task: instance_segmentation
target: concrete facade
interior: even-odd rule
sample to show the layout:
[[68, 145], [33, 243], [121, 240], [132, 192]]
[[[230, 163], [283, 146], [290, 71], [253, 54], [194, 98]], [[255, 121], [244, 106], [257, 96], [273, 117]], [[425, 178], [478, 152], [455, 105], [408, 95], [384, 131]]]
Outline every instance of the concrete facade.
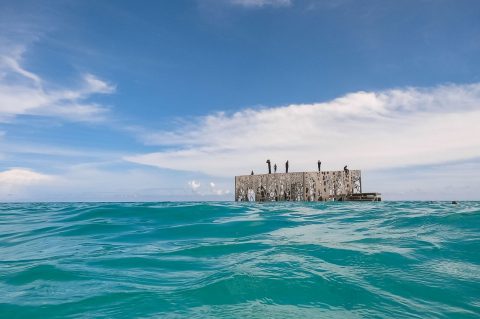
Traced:
[[235, 176], [235, 201], [311, 201], [342, 200], [349, 195], [362, 193], [361, 182], [361, 170], [351, 170], [345, 171], [301, 172]]

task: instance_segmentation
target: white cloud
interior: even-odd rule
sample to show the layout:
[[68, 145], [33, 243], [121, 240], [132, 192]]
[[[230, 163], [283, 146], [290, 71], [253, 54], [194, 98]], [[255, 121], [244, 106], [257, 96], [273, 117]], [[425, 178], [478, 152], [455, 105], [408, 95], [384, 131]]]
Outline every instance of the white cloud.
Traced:
[[18, 62], [19, 57], [18, 54], [14, 54], [15, 58], [10, 56], [4, 56], [0, 57], [0, 66], [2, 66], [2, 64], [5, 68], [9, 68], [12, 71], [34, 82], [34, 84], [39, 85], [41, 84], [41, 79], [35, 74], [24, 69], [19, 65], [19, 60]]
[[115, 91], [115, 87], [95, 77], [94, 75], [90, 74], [85, 74], [84, 77], [85, 82], [87, 85], [85, 94], [100, 93], [102, 93], [107, 94], [112, 93]]
[[196, 192], [201, 185], [200, 182], [194, 181], [196, 180], [190, 180], [192, 181], [188, 181], [187, 183], [193, 192]]
[[115, 91], [115, 87], [99, 79], [91, 74], [85, 74], [82, 79], [82, 83], [78, 88], [49, 89], [47, 83], [39, 76], [29, 71], [22, 67], [21, 61], [23, 50], [18, 49], [12, 49], [9, 55], [0, 55], [0, 121], [6, 121], [17, 116], [22, 115], [53, 116], [75, 121], [97, 121], [102, 119], [107, 109], [101, 105], [86, 100], [95, 94], [108, 94]]
[[214, 182], [211, 182], [209, 183], [210, 187], [210, 193], [216, 195], [220, 196], [222, 195], [226, 195], [230, 194], [230, 191], [227, 189], [222, 189], [218, 188]]
[[146, 143], [167, 146], [175, 146], [175, 149], [126, 157], [130, 162], [178, 170], [193, 170], [215, 176], [231, 176], [250, 173], [251, 168], [257, 173], [266, 171], [265, 160], [269, 158], [283, 170], [283, 162], [290, 159], [290, 171], [314, 170], [318, 159], [322, 160], [324, 169], [338, 169], [349, 163], [349, 168], [373, 169], [437, 163], [480, 157], [480, 83], [466, 85], [447, 85], [424, 89], [416, 88], [396, 89], [378, 92], [358, 92], [349, 94], [326, 103], [300, 104], [260, 109], [247, 109], [231, 114], [219, 113], [202, 117], [173, 131], [164, 131], [144, 136]]
[[0, 184], [5, 185], [5, 184], [14, 185], [19, 185], [26, 186], [42, 182], [49, 181], [53, 178], [51, 176], [35, 172], [29, 169], [23, 168], [13, 168], [5, 171], [0, 172]]
[[52, 176], [36, 172], [32, 170], [25, 168], [13, 168], [0, 172], [0, 200], [6, 200], [10, 195], [14, 194], [18, 194], [19, 192], [23, 192], [31, 186], [52, 182], [55, 178]]
[[220, 188], [213, 182], [209, 182], [207, 187], [202, 187], [202, 183], [200, 181], [192, 180], [187, 183], [190, 189], [196, 194], [203, 197], [204, 196], [224, 196], [230, 194], [230, 190], [226, 189]]
[[273, 6], [277, 7], [284, 6], [288, 6], [292, 5], [292, 0], [230, 0], [230, 3], [241, 6], [246, 7], [256, 7]]

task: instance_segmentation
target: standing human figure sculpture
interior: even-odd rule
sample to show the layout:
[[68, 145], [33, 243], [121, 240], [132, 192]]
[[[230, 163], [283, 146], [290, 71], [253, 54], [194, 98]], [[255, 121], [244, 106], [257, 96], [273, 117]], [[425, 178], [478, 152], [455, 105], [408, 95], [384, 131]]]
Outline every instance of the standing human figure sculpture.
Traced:
[[347, 169], [347, 165], [345, 165], [344, 168], [345, 173], [348, 174], [349, 172], [348, 167]]
[[285, 172], [288, 173], [289, 167], [289, 161], [287, 160], [285, 164]]
[[277, 170], [277, 166], [275, 162], [274, 167], [274, 172], [275, 174]]
[[269, 159], [265, 162], [268, 164], [268, 174], [271, 174], [271, 163]]
[[318, 167], [318, 171], [320, 172], [321, 170], [321, 162], [319, 159], [317, 163]]
[[251, 175], [254, 175], [253, 169], [251, 172]]

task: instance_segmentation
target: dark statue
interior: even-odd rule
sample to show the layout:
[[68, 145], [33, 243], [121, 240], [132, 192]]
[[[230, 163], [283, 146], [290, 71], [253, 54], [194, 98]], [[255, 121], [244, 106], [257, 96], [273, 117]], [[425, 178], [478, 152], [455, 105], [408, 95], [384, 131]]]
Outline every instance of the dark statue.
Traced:
[[288, 159], [285, 164], [285, 172], [288, 173], [289, 165]]
[[275, 162], [274, 167], [274, 172], [275, 174], [277, 170], [277, 166]]
[[318, 171], [320, 172], [321, 170], [321, 162], [319, 159], [317, 163], [318, 167]]
[[268, 174], [271, 174], [271, 163], [269, 159], [265, 162], [268, 164]]

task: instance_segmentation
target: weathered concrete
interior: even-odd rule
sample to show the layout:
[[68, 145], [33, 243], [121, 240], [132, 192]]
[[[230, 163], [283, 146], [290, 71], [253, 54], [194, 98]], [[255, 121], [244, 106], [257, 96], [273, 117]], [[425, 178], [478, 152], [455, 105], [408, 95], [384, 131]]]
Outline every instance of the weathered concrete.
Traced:
[[[361, 179], [361, 170], [341, 171], [303, 172], [235, 176], [235, 201], [315, 201], [338, 200], [356, 200], [356, 198], [367, 198], [358, 195], [362, 194]], [[371, 193], [376, 195], [374, 200], [380, 200], [379, 194], [375, 193]]]

